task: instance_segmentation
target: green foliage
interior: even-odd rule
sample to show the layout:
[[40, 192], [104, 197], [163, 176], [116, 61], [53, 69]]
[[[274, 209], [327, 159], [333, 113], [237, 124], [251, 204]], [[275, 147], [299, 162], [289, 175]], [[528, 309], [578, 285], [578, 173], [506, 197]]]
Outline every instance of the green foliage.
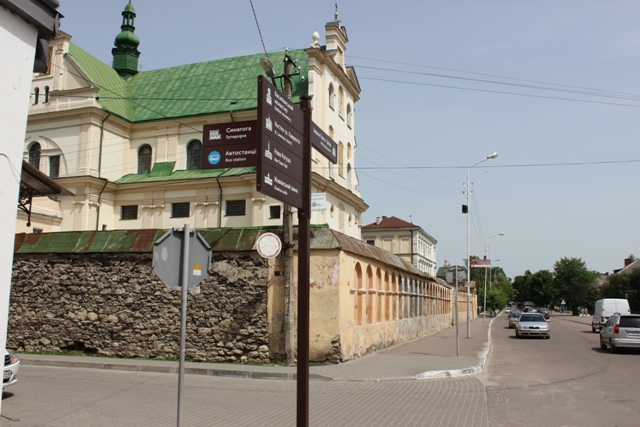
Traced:
[[599, 295], [595, 283], [599, 273], [588, 270], [585, 263], [579, 258], [568, 258], [564, 257], [555, 263], [553, 272], [546, 270], [541, 270], [535, 273], [528, 270], [523, 275], [514, 277], [513, 286], [516, 293], [515, 299], [521, 302], [526, 301], [532, 301], [538, 306], [545, 306], [553, 301], [557, 306], [564, 299], [570, 309], [577, 313], [579, 306], [593, 306]]
[[479, 306], [484, 305], [484, 298], [485, 280], [487, 284], [487, 309], [492, 310], [502, 309], [511, 300], [516, 296], [510, 280], [506, 275], [501, 267], [492, 267], [490, 268], [472, 268], [472, 279], [476, 282], [478, 289], [478, 302]]
[[532, 274], [528, 269], [523, 276], [517, 276], [514, 280], [514, 288], [517, 293], [517, 301], [531, 301], [538, 306], [546, 306], [557, 298], [554, 287], [554, 276], [549, 270], [541, 270]]
[[601, 298], [624, 298], [628, 299], [632, 312], [636, 313], [640, 311], [640, 267], [627, 273], [620, 273], [609, 276], [606, 284], [601, 289]]
[[554, 284], [555, 292], [557, 297], [565, 300], [569, 308], [576, 314], [579, 306], [591, 305], [591, 300], [595, 291], [595, 283], [598, 276], [596, 272], [588, 270], [585, 263], [579, 258], [568, 258], [564, 257], [554, 264]]

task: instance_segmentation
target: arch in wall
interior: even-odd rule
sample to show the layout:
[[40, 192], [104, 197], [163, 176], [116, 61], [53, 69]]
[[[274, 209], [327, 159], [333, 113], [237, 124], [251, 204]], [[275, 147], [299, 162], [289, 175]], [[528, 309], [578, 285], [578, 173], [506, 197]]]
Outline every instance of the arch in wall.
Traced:
[[374, 280], [372, 267], [369, 264], [366, 271], [366, 289], [367, 287], [366, 298], [365, 311], [366, 323], [373, 323], [373, 295], [375, 291], [374, 286]]
[[362, 324], [363, 312], [362, 313], [363, 303], [363, 285], [362, 268], [360, 263], [356, 263], [355, 267], [354, 276], [355, 274], [354, 280], [355, 290], [354, 297], [355, 310], [354, 308], [355, 324], [359, 326], [363, 325]]
[[376, 296], [375, 300], [376, 304], [376, 322], [381, 322], [383, 319], [383, 315], [382, 311], [383, 305], [382, 297], [383, 299], [382, 284], [382, 274], [380, 268], [376, 268], [376, 286], [375, 284], [376, 291]]

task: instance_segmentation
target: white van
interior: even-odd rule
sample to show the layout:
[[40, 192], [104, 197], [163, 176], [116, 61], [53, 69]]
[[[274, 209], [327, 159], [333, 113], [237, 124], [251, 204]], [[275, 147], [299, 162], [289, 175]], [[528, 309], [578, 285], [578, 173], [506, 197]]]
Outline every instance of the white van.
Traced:
[[630, 314], [630, 307], [627, 299], [602, 299], [597, 301], [596, 301], [592, 319], [592, 332], [599, 332], [601, 328], [613, 313]]

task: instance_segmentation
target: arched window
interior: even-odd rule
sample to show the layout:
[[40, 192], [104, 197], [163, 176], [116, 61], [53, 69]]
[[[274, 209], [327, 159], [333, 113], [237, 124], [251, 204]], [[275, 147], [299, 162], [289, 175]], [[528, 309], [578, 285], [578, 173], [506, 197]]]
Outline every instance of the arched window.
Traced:
[[350, 141], [347, 145], [347, 161], [350, 161], [352, 157], [352, 147]]
[[347, 124], [351, 129], [352, 126], [352, 116], [353, 116], [351, 104], [347, 104], [346, 112], [346, 116]]
[[140, 147], [138, 154], [138, 173], [149, 173], [151, 170], [152, 152], [152, 148], [148, 145], [144, 145]]
[[329, 103], [329, 107], [333, 109], [335, 108], [334, 106], [334, 102], [335, 94], [334, 87], [332, 83], [330, 83], [329, 86], [328, 91]]
[[341, 176], [345, 175], [344, 174], [344, 170], [343, 172], [344, 166], [344, 144], [341, 142], [339, 142], [338, 147], [338, 174]]
[[34, 105], [37, 105], [39, 101], [39, 88], [37, 87], [35, 88], [34, 89]]
[[41, 149], [41, 145], [40, 144], [36, 142], [30, 147], [29, 152], [29, 164], [34, 167], [34, 168], [39, 169], [40, 165]]
[[338, 90], [338, 110], [339, 114], [342, 114], [344, 110], [344, 92], [342, 87], [340, 86]]
[[49, 101], [49, 96], [50, 90], [49, 86], [45, 86], [45, 96], [44, 103], [48, 103]]
[[193, 140], [188, 144], [187, 149], [187, 170], [201, 169], [202, 163], [202, 143], [197, 140]]

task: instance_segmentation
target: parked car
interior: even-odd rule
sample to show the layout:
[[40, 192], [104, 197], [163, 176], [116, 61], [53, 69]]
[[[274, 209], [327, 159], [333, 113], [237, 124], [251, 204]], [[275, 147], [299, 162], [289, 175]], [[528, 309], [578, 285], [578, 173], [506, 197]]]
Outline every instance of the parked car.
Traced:
[[17, 381], [17, 374], [19, 370], [20, 366], [20, 362], [17, 356], [14, 352], [6, 350], [5, 353], [4, 367], [3, 380], [3, 388], [15, 384]]
[[518, 322], [518, 320], [521, 314], [519, 311], [515, 311], [513, 310], [509, 313], [508, 318], [508, 324], [509, 328], [515, 328]]
[[533, 336], [534, 337], [543, 337], [549, 340], [550, 335], [549, 325], [543, 314], [538, 313], [523, 313], [520, 317], [516, 325], [516, 336], [517, 338]]
[[592, 319], [592, 332], [599, 332], [603, 326], [614, 313], [629, 314], [631, 313], [628, 301], [625, 299], [602, 299], [597, 301], [596, 301]]
[[611, 353], [615, 353], [619, 348], [640, 348], [640, 315], [615, 313], [608, 320], [602, 328], [600, 332], [600, 345], [601, 349], [609, 348]]

